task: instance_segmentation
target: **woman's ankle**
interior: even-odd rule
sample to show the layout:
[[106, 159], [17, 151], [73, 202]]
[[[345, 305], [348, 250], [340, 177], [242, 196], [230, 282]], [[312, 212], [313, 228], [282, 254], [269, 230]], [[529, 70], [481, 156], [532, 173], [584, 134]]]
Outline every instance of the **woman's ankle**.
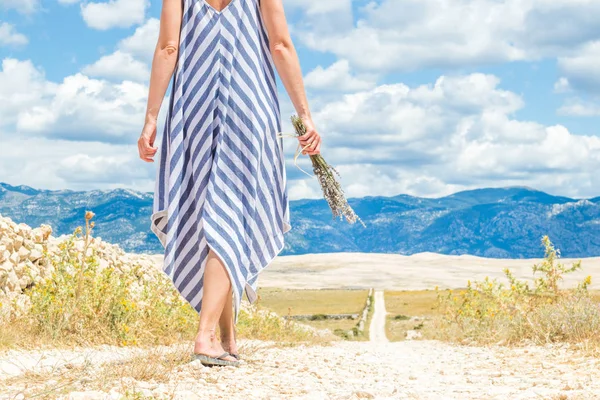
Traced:
[[209, 343], [210, 343], [215, 340], [215, 329], [206, 329], [200, 328], [197, 333], [195, 339], [196, 342]]
[[220, 335], [220, 341], [223, 343], [235, 343], [235, 335], [226, 333], [224, 333]]

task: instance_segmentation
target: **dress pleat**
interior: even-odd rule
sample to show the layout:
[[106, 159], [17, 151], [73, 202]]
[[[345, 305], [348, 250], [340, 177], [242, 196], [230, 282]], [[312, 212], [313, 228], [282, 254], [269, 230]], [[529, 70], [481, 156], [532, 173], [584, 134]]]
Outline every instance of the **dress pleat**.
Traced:
[[244, 290], [250, 302], [255, 302], [258, 275], [283, 250], [285, 233], [291, 230], [289, 206], [282, 138], [276, 137], [281, 130], [281, 121], [275, 74], [266, 30], [260, 13], [259, 0], [233, 0], [220, 13], [203, 0], [185, 0], [179, 51], [158, 158], [151, 228], [164, 247], [164, 270], [184, 298], [200, 313], [202, 305], [204, 271], [210, 246], [224, 263], [233, 287], [236, 324]]

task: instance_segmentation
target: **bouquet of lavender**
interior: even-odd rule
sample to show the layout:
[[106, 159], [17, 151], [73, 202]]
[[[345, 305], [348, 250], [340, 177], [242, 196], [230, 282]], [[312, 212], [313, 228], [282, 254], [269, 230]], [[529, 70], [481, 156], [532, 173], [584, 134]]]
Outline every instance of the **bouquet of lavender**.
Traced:
[[[319, 154], [309, 156], [313, 166], [314, 175], [319, 181], [325, 199], [328, 203], [333, 213], [333, 218], [340, 217], [345, 217], [347, 221], [353, 224], [358, 220], [365, 227], [364, 223], [356, 214], [348, 203], [341, 186], [335, 175], [341, 178], [337, 170], [326, 162], [327, 161]], [[296, 132], [295, 138], [306, 134], [306, 128], [301, 118], [293, 114], [291, 121]], [[296, 163], [297, 158], [304, 149], [296, 150], [294, 161], [296, 166], [304, 172]]]

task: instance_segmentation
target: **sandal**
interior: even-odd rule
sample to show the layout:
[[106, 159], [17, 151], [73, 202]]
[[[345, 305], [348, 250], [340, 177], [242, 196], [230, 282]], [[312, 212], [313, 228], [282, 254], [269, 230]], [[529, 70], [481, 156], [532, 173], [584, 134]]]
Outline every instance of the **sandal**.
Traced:
[[[230, 353], [231, 356], [235, 358], [235, 359], [239, 361], [240, 359], [240, 357], [238, 353]], [[237, 346], [237, 333], [235, 328], [235, 326], [233, 330], [234, 332], [234, 340]]]
[[207, 355], [201, 354], [193, 353], [193, 360], [200, 360], [203, 365], [208, 366], [237, 366], [241, 365], [239, 361], [231, 361], [223, 359], [229, 356], [233, 356], [234, 358], [239, 359], [236, 357], [227, 352], [226, 352], [218, 357], [211, 357]]
[[[233, 357], [237, 360], [240, 361], [240, 355], [237, 353], [229, 353], [229, 355]], [[237, 333], [235, 327], [233, 328], [234, 336], [234, 340], [237, 345]]]

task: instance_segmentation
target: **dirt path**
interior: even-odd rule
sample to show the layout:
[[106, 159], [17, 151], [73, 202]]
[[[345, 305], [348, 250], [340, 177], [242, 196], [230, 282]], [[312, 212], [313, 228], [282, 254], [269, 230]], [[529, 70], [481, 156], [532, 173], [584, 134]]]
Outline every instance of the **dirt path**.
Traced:
[[374, 296], [374, 310], [369, 331], [370, 337], [370, 341], [376, 343], [384, 343], [388, 342], [386, 334], [386, 315], [387, 313], [385, 308], [384, 291], [375, 291]]
[[[107, 348], [85, 349], [88, 368], [84, 374], [76, 366], [83, 361], [80, 350], [64, 351], [59, 355], [56, 350], [5, 354], [0, 356], [0, 365], [20, 363], [26, 359], [27, 369], [20, 372], [24, 380], [14, 380], [20, 373], [13, 369], [11, 379], [0, 371], [0, 399], [30, 398], [35, 394], [50, 390], [51, 398], [87, 400], [117, 398], [126, 391], [155, 399], [269, 399], [274, 398], [297, 399], [353, 399], [360, 398], [383, 399], [593, 399], [600, 398], [600, 360], [578, 356], [563, 346], [537, 346], [518, 348], [456, 346], [436, 341], [408, 341], [385, 343], [359, 342], [337, 342], [330, 346], [292, 347], [279, 348], [266, 342], [245, 342], [246, 352], [242, 354], [247, 362], [242, 367], [206, 368], [196, 362], [183, 364], [166, 374], [153, 375], [151, 367], [160, 359], [155, 350], [137, 362], [143, 366], [111, 366], [119, 379], [104, 379], [103, 391], [94, 391], [93, 382], [106, 376], [96, 373], [102, 362], [115, 362], [115, 358], [127, 361], [127, 354], [140, 356], [140, 349]], [[74, 376], [74, 387], [69, 387], [69, 395], [58, 395], [52, 391]], [[192, 343], [162, 348], [163, 352], [186, 351]], [[111, 356], [111, 350], [118, 351], [119, 357]]]

